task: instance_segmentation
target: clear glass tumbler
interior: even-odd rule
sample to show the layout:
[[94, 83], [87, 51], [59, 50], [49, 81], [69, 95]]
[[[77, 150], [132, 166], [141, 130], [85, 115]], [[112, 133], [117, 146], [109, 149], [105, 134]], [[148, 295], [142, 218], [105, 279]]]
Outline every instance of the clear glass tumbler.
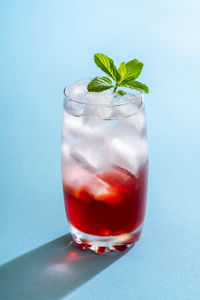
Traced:
[[[70, 93], [71, 86], [64, 89], [64, 100], [62, 134], [62, 173], [65, 207], [73, 240], [82, 248], [88, 248], [98, 253], [102, 253], [110, 251], [122, 251], [135, 243], [140, 237], [145, 216], [148, 166], [148, 153], [146, 129], [146, 122], [143, 98], [141, 91], [135, 95], [117, 96], [110, 92], [110, 104], [98, 103], [98, 93], [88, 93], [84, 99], [74, 100]], [[77, 82], [82, 89], [86, 89], [88, 80]]]

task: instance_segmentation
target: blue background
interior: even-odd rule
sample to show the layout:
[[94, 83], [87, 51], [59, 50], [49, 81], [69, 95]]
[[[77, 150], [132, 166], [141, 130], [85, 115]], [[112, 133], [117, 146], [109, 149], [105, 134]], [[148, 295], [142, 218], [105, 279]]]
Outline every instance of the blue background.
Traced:
[[[0, 263], [5, 264], [0, 270], [0, 278], [6, 278], [1, 299], [86, 299], [169, 300], [200, 299], [200, 244], [199, 159], [200, 147], [199, 118], [200, 104], [199, 93], [200, 45], [199, 34], [200, 22], [199, 15], [200, 5], [198, 0], [138, 1], [105, 1], [52, 1], [48, 0], [22, 1], [1, 0], [0, 5], [0, 136], [0, 189], [1, 193], [0, 212]], [[70, 261], [66, 258], [65, 263], [56, 265], [44, 272], [44, 268], [54, 261], [54, 245], [59, 253], [65, 244], [61, 239], [54, 241], [68, 232], [65, 215], [62, 194], [60, 164], [60, 143], [63, 91], [65, 85], [79, 79], [95, 76], [100, 72], [93, 62], [94, 52], [102, 52], [112, 57], [116, 62], [137, 58], [144, 62], [144, 68], [141, 80], [150, 87], [150, 94], [145, 97], [148, 128], [150, 160], [148, 203], [145, 225], [141, 240], [134, 248], [109, 265], [116, 258], [83, 253], [71, 244], [66, 250], [66, 254], [57, 254], [76, 258]], [[18, 285], [16, 276], [12, 275], [15, 269], [24, 267], [18, 275], [34, 283], [29, 285], [22, 279]], [[42, 278], [43, 283], [39, 289], [33, 290], [35, 277]], [[37, 267], [34, 273], [29, 261], [41, 262], [41, 268]], [[33, 249], [37, 249], [31, 254], [26, 254]], [[45, 245], [52, 240], [51, 246]]]

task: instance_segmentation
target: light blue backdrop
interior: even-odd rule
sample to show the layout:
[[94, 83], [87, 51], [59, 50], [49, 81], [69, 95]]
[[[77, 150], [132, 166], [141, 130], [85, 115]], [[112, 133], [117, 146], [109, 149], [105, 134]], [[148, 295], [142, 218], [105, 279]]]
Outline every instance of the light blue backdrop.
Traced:
[[[0, 268], [0, 276], [6, 278], [1, 299], [85, 299], [167, 300], [198, 300], [200, 296], [200, 207], [199, 194], [200, 178], [199, 174], [200, 132], [200, 101], [199, 96], [200, 44], [199, 35], [200, 21], [199, 17], [200, 5], [199, 0], [137, 1], [128, 0], [120, 1], [71, 1], [50, 1], [44, 0], [27, 1], [1, 0], [0, 5], [0, 136], [0, 188], [1, 192], [0, 213], [0, 262], [3, 264], [24, 254], [24, 256]], [[102, 52], [112, 57], [116, 62], [137, 58], [144, 62], [144, 70], [141, 78], [150, 88], [150, 94], [145, 97], [148, 126], [150, 157], [148, 204], [145, 226], [142, 238], [134, 248], [107, 268], [113, 258], [98, 258], [94, 255], [83, 254], [71, 246], [74, 250], [66, 252], [69, 256], [75, 253], [77, 259], [54, 266], [49, 270], [47, 266], [54, 260], [54, 252], [46, 246], [30, 255], [26, 253], [60, 237], [68, 232], [62, 196], [60, 166], [60, 139], [63, 90], [65, 85], [79, 79], [98, 75], [99, 71], [93, 62], [94, 52]], [[38, 276], [38, 282], [34, 281], [31, 266], [27, 272], [25, 266], [32, 260], [34, 265], [43, 260], [40, 254], [41, 250], [47, 263], [34, 271]], [[29, 279], [29, 285], [22, 280], [20, 284], [12, 273], [23, 266], [18, 275]], [[30, 282], [34, 285], [41, 284], [37, 298], [37, 289], [32, 291]], [[59, 252], [59, 242], [52, 242]]]

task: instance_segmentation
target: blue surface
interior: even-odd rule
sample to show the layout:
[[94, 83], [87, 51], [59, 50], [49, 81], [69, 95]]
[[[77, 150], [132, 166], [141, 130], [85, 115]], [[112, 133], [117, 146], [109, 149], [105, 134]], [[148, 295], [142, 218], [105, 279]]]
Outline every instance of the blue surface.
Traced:
[[[0, 205], [0, 263], [5, 264], [0, 270], [0, 281], [2, 285], [0, 299], [10, 300], [17, 299], [83, 299], [170, 300], [200, 299], [200, 245], [199, 158], [200, 149], [199, 116], [200, 107], [199, 94], [200, 45], [199, 34], [199, 1], [133, 1], [129, 0], [119, 1], [19, 1], [1, 0], [0, 5], [0, 87], [1, 110], [0, 125], [1, 130], [0, 175], [1, 198]], [[148, 203], [145, 227], [141, 240], [136, 246], [123, 256], [97, 256], [80, 251], [74, 246], [64, 241], [62, 236], [68, 232], [62, 196], [60, 164], [60, 140], [63, 86], [76, 80], [100, 74], [93, 61], [93, 55], [96, 51], [106, 53], [118, 63], [135, 57], [143, 61], [145, 66], [141, 80], [150, 86], [150, 93], [146, 98], [146, 108], [148, 125], [150, 160]]]

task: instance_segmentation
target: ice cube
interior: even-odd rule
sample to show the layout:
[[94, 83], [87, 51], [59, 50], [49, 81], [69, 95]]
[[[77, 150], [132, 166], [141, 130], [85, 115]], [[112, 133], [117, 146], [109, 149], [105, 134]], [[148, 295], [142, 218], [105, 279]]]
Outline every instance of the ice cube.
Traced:
[[107, 156], [112, 164], [117, 165], [129, 171], [136, 176], [138, 175], [138, 171], [143, 165], [147, 159], [147, 152], [148, 152], [146, 139], [142, 138], [136, 137], [132, 141], [126, 138], [127, 137], [123, 138], [114, 137], [107, 146], [108, 147], [107, 152]]
[[85, 135], [84, 137], [86, 138], [94, 144], [102, 146], [101, 145], [109, 138], [109, 134], [110, 136], [113, 129], [113, 126], [106, 121], [98, 118], [97, 116], [88, 116], [83, 118], [83, 126], [87, 126], [90, 130], [90, 133], [88, 129], [88, 136]]
[[96, 104], [103, 105], [109, 105], [111, 102], [113, 98], [113, 94], [112, 91], [108, 90], [98, 93], [99, 92], [87, 92], [85, 95], [84, 99], [84, 103]]
[[126, 126], [128, 126], [133, 129], [135, 128], [135, 129], [141, 133], [143, 133], [145, 131], [146, 127], [146, 119], [145, 115], [144, 110], [142, 110], [138, 112], [137, 113], [130, 116], [124, 120]]
[[83, 116], [84, 114], [84, 112], [85, 108], [83, 104], [76, 102], [75, 101], [68, 98], [66, 102], [65, 103], [65, 108], [64, 108], [66, 112], [67, 112], [71, 115], [77, 117]]
[[90, 136], [92, 132], [92, 128], [85, 123], [83, 117], [75, 117], [69, 114], [64, 112], [63, 117], [62, 132], [62, 136], [67, 138], [70, 139], [75, 139], [82, 138]]
[[73, 156], [77, 158], [81, 162], [83, 166], [88, 167], [95, 170], [103, 167], [109, 163], [107, 159], [107, 150], [105, 146], [113, 136], [113, 127], [111, 122], [103, 120], [101, 120], [96, 117], [90, 117], [84, 119], [83, 123], [81, 128], [83, 129], [80, 137], [75, 139], [75, 143], [73, 147]]
[[131, 192], [129, 191], [133, 189], [133, 186], [138, 187], [138, 181], [136, 177], [132, 174], [126, 170], [119, 167], [113, 166], [109, 167], [106, 167], [105, 170], [100, 170], [102, 171], [98, 172], [97, 176], [102, 179], [106, 182], [113, 186], [115, 186], [119, 191], [126, 192]]
[[74, 162], [73, 163], [73, 159], [71, 155], [71, 149], [69, 145], [70, 144], [68, 144], [64, 142], [63, 141], [61, 150], [62, 156], [62, 169], [66, 169], [72, 166]]
[[101, 119], [105, 119], [109, 118], [111, 111], [112, 110], [108, 107], [112, 101], [113, 97], [113, 95], [112, 91], [108, 90], [107, 90], [100, 93], [87, 92], [85, 95], [84, 100], [83, 98], [84, 103], [87, 103], [87, 105], [85, 105], [84, 115], [96, 116]]
[[102, 154], [101, 147], [96, 146], [98, 145], [93, 145], [92, 142], [90, 143], [78, 143], [80, 144], [74, 146], [73, 148], [73, 152], [72, 154], [74, 159], [83, 167], [87, 168], [91, 170], [97, 170], [106, 166], [107, 162], [106, 157], [103, 155]]
[[80, 101], [82, 102], [84, 98], [86, 93], [87, 93], [87, 85], [80, 83], [76, 82], [78, 83], [75, 83], [71, 86], [69, 94], [69, 97], [73, 99], [73, 100]]
[[105, 131], [105, 125], [106, 125], [105, 121], [101, 120], [96, 117], [81, 117], [77, 118], [69, 115], [67, 117], [63, 119], [63, 121], [62, 136], [70, 142], [74, 142], [77, 144], [86, 144], [86, 146], [89, 142], [92, 146], [94, 145], [98, 146], [104, 143], [107, 137], [107, 131]]
[[130, 116], [138, 116], [138, 126], [141, 127], [140, 124], [142, 125], [145, 118], [143, 118], [144, 116], [145, 115], [139, 112], [143, 111], [143, 107], [141, 101], [141, 97], [130, 95], [126, 94], [125, 96], [119, 97], [119, 96], [115, 98], [115, 104], [118, 104], [117, 111], [118, 109], [117, 113], [120, 119], [128, 119], [132, 117]]
[[81, 134], [82, 122], [82, 118], [80, 117], [75, 117], [64, 111], [63, 114], [62, 132], [62, 136], [68, 138], [72, 137], [76, 137], [76, 136]]
[[95, 177], [93, 177], [88, 187], [88, 191], [90, 195], [91, 198], [98, 201], [104, 201], [108, 203], [113, 204], [121, 201], [122, 199], [121, 195], [110, 185], [105, 182], [99, 178]]
[[85, 194], [88, 194], [91, 199], [98, 201], [104, 201], [110, 203], [115, 203], [121, 200], [120, 196], [114, 188], [104, 181], [96, 176], [96, 175], [91, 173], [85, 169], [81, 168], [75, 168], [70, 170], [63, 172], [63, 185], [65, 190], [75, 197], [84, 200], [86, 200]]

